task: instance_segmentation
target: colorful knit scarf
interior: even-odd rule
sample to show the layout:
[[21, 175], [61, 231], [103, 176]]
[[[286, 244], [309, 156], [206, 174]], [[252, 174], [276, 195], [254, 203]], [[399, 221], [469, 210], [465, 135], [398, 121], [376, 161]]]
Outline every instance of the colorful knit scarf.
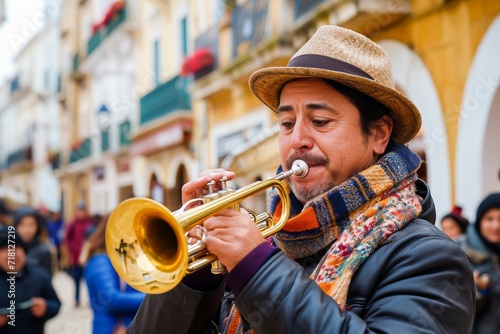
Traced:
[[[292, 206], [289, 220], [283, 229], [272, 237], [272, 242], [281, 248], [284, 253], [293, 259], [299, 259], [312, 255], [331, 244], [330, 248], [311, 276], [324, 292], [333, 298], [342, 310], [345, 310], [347, 295], [351, 280], [355, 272], [371, 253], [381, 245], [393, 234], [419, 215], [422, 209], [418, 197], [415, 193], [416, 172], [420, 165], [420, 158], [403, 145], [398, 145], [395, 149], [382, 157], [375, 164], [324, 194], [313, 199], [302, 206], [291, 192], [290, 194]], [[227, 321], [228, 325], [225, 333], [243, 333], [239, 312], [234, 307]], [[281, 205], [280, 198], [276, 192], [271, 191], [269, 206], [270, 210], [278, 219], [281, 213]]]

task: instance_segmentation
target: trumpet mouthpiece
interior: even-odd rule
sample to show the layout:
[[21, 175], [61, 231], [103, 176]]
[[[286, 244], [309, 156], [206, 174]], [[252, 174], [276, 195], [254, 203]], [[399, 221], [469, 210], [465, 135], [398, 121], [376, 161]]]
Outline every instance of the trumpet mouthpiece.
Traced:
[[293, 162], [291, 170], [293, 171], [293, 175], [297, 176], [297, 177], [301, 178], [305, 177], [308, 173], [309, 168], [306, 162], [302, 160], [298, 159]]

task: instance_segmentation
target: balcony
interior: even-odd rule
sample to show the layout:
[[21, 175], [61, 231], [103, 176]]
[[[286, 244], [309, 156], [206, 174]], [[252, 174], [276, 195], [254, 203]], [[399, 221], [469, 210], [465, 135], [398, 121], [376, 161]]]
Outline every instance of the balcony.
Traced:
[[270, 28], [268, 25], [268, 1], [256, 0], [249, 0], [242, 5], [236, 6], [231, 17], [231, 26], [233, 43], [232, 58], [234, 59], [241, 55], [246, 54], [253, 48], [262, 42], [270, 38]]
[[61, 157], [60, 152], [50, 152], [48, 156], [48, 161], [51, 166], [52, 169], [55, 170], [60, 168], [61, 164]]
[[82, 141], [74, 145], [71, 151], [69, 159], [69, 163], [74, 163], [83, 159], [87, 158], [91, 155], [92, 151], [92, 145], [91, 138], [87, 138]]
[[83, 79], [85, 75], [81, 69], [80, 66], [80, 56], [79, 52], [76, 52], [73, 57], [72, 65], [72, 69], [71, 78], [77, 81], [79, 81]]
[[328, 17], [331, 23], [343, 26], [369, 36], [392, 24], [405, 16], [410, 14], [412, 9], [411, 0], [401, 0], [397, 1], [387, 0], [352, 0], [348, 1], [328, 0], [295, 0], [294, 9], [295, 30], [300, 29], [307, 30], [310, 23], [315, 21], [316, 18], [323, 18]]
[[324, 0], [295, 0], [294, 13], [295, 19], [301, 18], [302, 17], [313, 10], [315, 7], [324, 2], [326, 1]]
[[170, 80], [160, 85], [140, 99], [140, 124], [142, 125], [151, 121], [167, 115], [179, 110], [191, 110], [191, 103], [190, 96], [187, 89], [188, 83], [188, 79], [177, 76]]
[[108, 36], [121, 24], [126, 21], [127, 15], [127, 10], [125, 5], [123, 1], [116, 1], [111, 7], [105, 16], [102, 22], [94, 26], [94, 33], [87, 43], [87, 55], [91, 54], [101, 43], [104, 39]]
[[194, 80], [198, 80], [211, 72], [219, 68], [218, 62], [219, 54], [219, 29], [218, 24], [202, 34], [196, 38], [194, 43], [195, 47], [195, 50], [210, 50], [211, 54], [213, 60], [211, 64], [203, 67], [198, 71], [194, 72]]
[[32, 154], [32, 147], [33, 146], [29, 145], [25, 147], [23, 147], [9, 154], [7, 158], [7, 164], [6, 164], [8, 168], [23, 164], [24, 163], [32, 163], [33, 159]]

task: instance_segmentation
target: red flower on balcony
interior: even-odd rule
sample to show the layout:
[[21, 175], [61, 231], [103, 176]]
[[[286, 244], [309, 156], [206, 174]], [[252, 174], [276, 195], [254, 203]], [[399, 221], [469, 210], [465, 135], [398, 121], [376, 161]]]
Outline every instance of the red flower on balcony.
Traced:
[[115, 1], [110, 7], [106, 13], [101, 21], [92, 25], [92, 33], [95, 34], [101, 29], [106, 27], [109, 23], [116, 19], [120, 13], [125, 7], [125, 5], [124, 1]]
[[196, 50], [192, 55], [186, 58], [182, 66], [181, 75], [185, 76], [189, 74], [193, 74], [198, 72], [202, 69], [213, 65], [215, 58], [212, 51], [208, 48], [201, 48]]
[[84, 141], [83, 139], [77, 139], [79, 140], [74, 141], [71, 146], [71, 149], [74, 150], [78, 150], [82, 145]]

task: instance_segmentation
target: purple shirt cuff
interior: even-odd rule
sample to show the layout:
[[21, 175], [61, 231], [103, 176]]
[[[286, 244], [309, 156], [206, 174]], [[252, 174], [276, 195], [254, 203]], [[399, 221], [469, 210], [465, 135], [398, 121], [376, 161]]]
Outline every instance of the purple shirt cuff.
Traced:
[[279, 248], [273, 246], [267, 242], [263, 242], [255, 248], [233, 268], [231, 272], [227, 274], [226, 282], [236, 296], [239, 294], [250, 280], [269, 258], [279, 251]]
[[215, 291], [220, 285], [224, 281], [225, 275], [212, 274], [210, 265], [203, 268], [185, 276], [182, 281], [185, 285], [192, 289], [204, 292], [208, 292]]

